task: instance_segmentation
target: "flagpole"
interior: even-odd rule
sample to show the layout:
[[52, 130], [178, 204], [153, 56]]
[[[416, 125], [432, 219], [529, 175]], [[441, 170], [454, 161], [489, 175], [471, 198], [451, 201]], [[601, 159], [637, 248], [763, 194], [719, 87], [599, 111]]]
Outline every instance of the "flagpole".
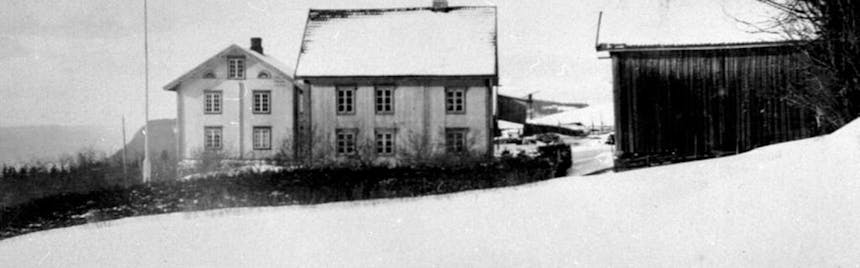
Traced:
[[145, 122], [143, 134], [144, 134], [144, 158], [142, 170], [142, 179], [144, 183], [150, 182], [151, 170], [149, 140], [148, 130], [149, 116], [149, 75], [148, 52], [148, 23], [147, 0], [144, 0], [144, 40], [145, 62]]

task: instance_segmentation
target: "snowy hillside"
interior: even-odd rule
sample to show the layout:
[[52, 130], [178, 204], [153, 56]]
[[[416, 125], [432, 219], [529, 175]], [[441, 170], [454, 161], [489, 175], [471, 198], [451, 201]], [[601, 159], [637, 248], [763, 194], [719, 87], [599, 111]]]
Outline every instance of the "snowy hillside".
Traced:
[[599, 176], [562, 178], [518, 187], [409, 199], [340, 203], [324, 205], [236, 209], [142, 217], [35, 233], [0, 241], [0, 263], [21, 267], [286, 267], [290, 266], [329, 267], [430, 267], [640, 266], [651, 267], [697, 266], [751, 267], [790, 266], [847, 266], [860, 262], [860, 139], [860, 120], [828, 136], [768, 146], [737, 156]]

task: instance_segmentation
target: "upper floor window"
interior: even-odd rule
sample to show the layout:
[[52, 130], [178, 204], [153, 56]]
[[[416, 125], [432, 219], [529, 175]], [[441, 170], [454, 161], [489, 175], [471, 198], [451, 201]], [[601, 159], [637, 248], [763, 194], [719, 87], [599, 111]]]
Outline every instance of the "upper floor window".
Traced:
[[205, 126], [204, 129], [204, 146], [206, 150], [220, 150], [222, 147], [222, 126]]
[[445, 93], [446, 113], [465, 113], [465, 95], [466, 87], [449, 87], [445, 89]]
[[243, 79], [245, 72], [245, 59], [240, 57], [229, 57], [228, 60], [229, 73], [228, 78], [233, 79]]
[[264, 127], [253, 127], [253, 150], [271, 150], [271, 127], [266, 126]]
[[210, 71], [205, 74], [204, 74], [203, 78], [208, 79], [212, 79], [216, 78], [215, 74], [213, 74], [215, 73]]
[[446, 152], [451, 153], [462, 153], [466, 151], [466, 147], [467, 143], [466, 139], [468, 130], [464, 128], [446, 128], [445, 133], [445, 140]]
[[377, 114], [381, 114], [392, 113], [394, 112], [393, 100], [394, 86], [377, 86], [375, 90], [375, 110]]
[[260, 71], [257, 77], [259, 79], [269, 79], [271, 76], [268, 72], [264, 71]]
[[204, 114], [220, 114], [222, 105], [222, 92], [218, 90], [208, 90], [204, 92]]
[[395, 131], [392, 129], [376, 129], [375, 133], [376, 153], [380, 155], [394, 155], [394, 145]]
[[356, 153], [356, 138], [357, 130], [353, 129], [336, 129], [336, 153], [339, 155], [351, 155]]
[[260, 113], [265, 114], [270, 113], [271, 91], [267, 90], [253, 90], [253, 113]]
[[355, 110], [354, 103], [355, 105], [355, 96], [356, 86], [336, 86], [336, 110], [337, 114], [354, 114]]

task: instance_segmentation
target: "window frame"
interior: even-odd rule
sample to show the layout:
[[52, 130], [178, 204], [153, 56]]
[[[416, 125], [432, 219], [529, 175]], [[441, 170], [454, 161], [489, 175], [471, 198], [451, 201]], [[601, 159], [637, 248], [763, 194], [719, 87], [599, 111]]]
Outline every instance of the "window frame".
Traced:
[[[394, 128], [376, 128], [374, 131], [374, 152], [379, 156], [392, 156], [396, 155], [397, 149], [396, 142], [397, 130]], [[387, 140], [380, 140], [380, 135], [391, 135]], [[387, 142], [391, 143], [387, 145], [383, 144], [380, 148], [380, 142]], [[390, 148], [390, 152], [385, 152], [386, 147]], [[382, 152], [379, 150], [382, 149]]]
[[[354, 115], [356, 112], [356, 103], [357, 85], [335, 85], [335, 109], [337, 115]], [[342, 105], [341, 102], [341, 98], [345, 98], [345, 99]], [[349, 97], [346, 96], [346, 92], [349, 92]], [[344, 107], [343, 112], [341, 109], [341, 105]], [[341, 92], [344, 92], [343, 96], [341, 96]], [[347, 107], [351, 108], [347, 111]]]
[[[272, 126], [254, 126], [252, 129], [252, 146], [253, 150], [272, 150]], [[258, 146], [258, 131], [264, 131], [268, 134], [265, 141], [265, 146]]]
[[[252, 99], [251, 106], [253, 114], [271, 114], [272, 106], [272, 90], [252, 90]], [[267, 102], [266, 100], [265, 110], [262, 109], [263, 104], [261, 99], [260, 110], [257, 109], [257, 95], [259, 94], [262, 96], [266, 96]]]
[[[335, 130], [335, 152], [337, 156], [352, 156], [357, 155], [358, 148], [357, 144], [358, 140], [358, 128], [339, 128]], [[349, 138], [341, 141], [341, 135], [347, 136], [351, 136], [351, 142]], [[351, 147], [351, 151], [346, 149], [350, 149]], [[342, 141], [343, 143], [343, 148], [342, 145]]]
[[[209, 151], [215, 151], [223, 149], [223, 126], [209, 126], [204, 126], [204, 150]], [[210, 131], [217, 131], [217, 146], [210, 146]]]
[[[374, 87], [374, 109], [376, 114], [387, 115], [391, 115], [395, 113], [395, 108], [394, 97], [396, 89], [396, 85], [378, 85]], [[388, 96], [380, 96], [380, 92], [384, 92], [386, 91], [388, 92]], [[387, 98], [389, 109], [385, 111], [386, 102], [385, 104], [386, 98]], [[384, 109], [379, 109], [382, 107]], [[379, 101], [382, 100], [382, 103]]]
[[[222, 90], [204, 90], [203, 106], [203, 110], [204, 114], [222, 114], [223, 108], [223, 94]], [[209, 109], [210, 95], [213, 96], [217, 96], [217, 103], [213, 100], [211, 105], [212, 109]], [[215, 111], [216, 105], [217, 107], [217, 111]]]
[[257, 76], [257, 79], [271, 79], [271, 75], [268, 71], [262, 70], [264, 71], [260, 71]]
[[[228, 73], [227, 78], [234, 80], [244, 80], [246, 77], [246, 58], [243, 56], [227, 56]], [[238, 70], [234, 71], [234, 61], [239, 62], [236, 66]]]
[[[468, 136], [469, 128], [445, 128], [445, 152], [449, 154], [463, 154], [469, 151], [468, 140]], [[463, 135], [458, 139], [452, 140], [450, 136], [453, 135], [458, 135], [456, 134]], [[458, 144], [451, 142], [453, 141], [460, 141], [459, 149], [456, 148]]]
[[[445, 88], [444, 102], [446, 114], [466, 114], [466, 105], [467, 103], [466, 98], [468, 87], [464, 86], [449, 86]], [[461, 105], [460, 110], [456, 109], [457, 96], [451, 96], [449, 97], [449, 93], [457, 94], [455, 93], [459, 92], [463, 95], [460, 97]], [[452, 103], [449, 105], [449, 99], [450, 98]]]

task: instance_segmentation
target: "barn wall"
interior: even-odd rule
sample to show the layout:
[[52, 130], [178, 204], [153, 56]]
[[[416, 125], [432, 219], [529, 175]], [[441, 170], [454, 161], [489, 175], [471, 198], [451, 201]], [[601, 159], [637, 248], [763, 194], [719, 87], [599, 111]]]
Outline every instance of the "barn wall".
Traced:
[[800, 81], [796, 55], [787, 47], [740, 49], [632, 52], [617, 52], [612, 54], [615, 82], [615, 90], [617, 147], [621, 166], [626, 165], [625, 160], [634, 160], [644, 158], [660, 158], [671, 161], [709, 157], [742, 152], [764, 145], [811, 136], [816, 133], [814, 118], [809, 112], [790, 105], [784, 98], [790, 87]]

